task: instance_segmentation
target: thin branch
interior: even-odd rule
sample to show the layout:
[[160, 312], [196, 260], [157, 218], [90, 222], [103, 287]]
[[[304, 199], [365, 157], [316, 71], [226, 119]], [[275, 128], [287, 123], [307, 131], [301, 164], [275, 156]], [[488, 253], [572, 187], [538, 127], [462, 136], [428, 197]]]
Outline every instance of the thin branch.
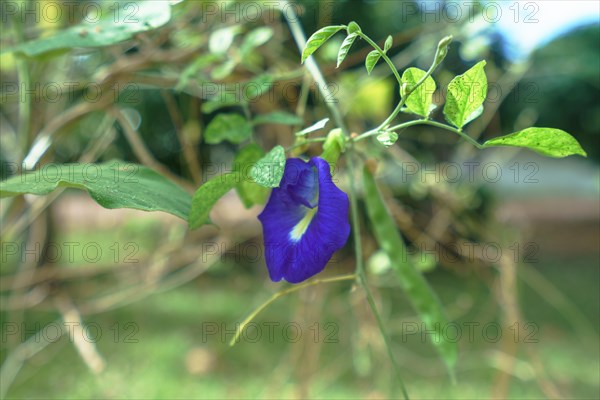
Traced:
[[[375, 304], [373, 297], [367, 282], [365, 274], [360, 233], [360, 221], [358, 215], [358, 208], [357, 193], [354, 179], [350, 179], [350, 199], [351, 217], [354, 234], [354, 241], [356, 260], [356, 277], [357, 281], [365, 291], [369, 305], [378, 322], [379, 329], [386, 345], [388, 351], [388, 355], [391, 361], [404, 398], [408, 399], [409, 397], [403, 381], [401, 377], [401, 372], [397, 363], [391, 347], [391, 342], [385, 330], [383, 322]], [[350, 137], [350, 133], [346, 126], [339, 109], [337, 106], [337, 100], [330, 91], [317, 64], [314, 60], [313, 56], [309, 56], [305, 62], [309, 71], [317, 83], [319, 88], [325, 99], [330, 100], [325, 103], [330, 111], [336, 124], [342, 131], [346, 137]], [[290, 14], [289, 9], [284, 13], [293, 36], [300, 51], [306, 46], [306, 37], [297, 16]], [[356, 171], [356, 169], [353, 157], [354, 151], [354, 141], [349, 140], [350, 153], [348, 157], [348, 164], [350, 171]], [[287, 4], [284, 1], [282, 5]]]
[[57, 308], [61, 314], [64, 325], [69, 333], [70, 339], [84, 362], [94, 374], [99, 374], [105, 369], [106, 365], [104, 360], [97, 350], [94, 342], [85, 339], [83, 328], [84, 326], [79, 312], [70, 299], [66, 294], [62, 293], [55, 298], [55, 303]]
[[357, 275], [351, 274], [348, 275], [336, 276], [337, 277], [319, 279], [319, 278], [282, 290], [272, 295], [270, 299], [267, 300], [246, 317], [239, 325], [236, 330], [236, 332], [229, 344], [231, 346], [235, 345], [239, 340], [239, 338], [245, 327], [262, 311], [279, 298], [308, 287], [320, 284], [338, 282], [348, 280], [355, 280]]
[[175, 129], [176, 134], [181, 146], [188, 170], [194, 182], [198, 185], [201, 183], [201, 176], [198, 153], [197, 153], [194, 142], [192, 144], [186, 135], [184, 123], [181, 113], [178, 108], [173, 95], [170, 91], [162, 90], [160, 92], [166, 105]]
[[192, 185], [187, 181], [174, 174], [164, 165], [157, 161], [146, 146], [139, 134], [132, 124], [119, 108], [116, 107], [112, 107], [107, 111], [116, 118], [123, 130], [125, 136], [132, 148], [136, 156], [143, 164], [176, 182], [189, 190], [193, 190]]

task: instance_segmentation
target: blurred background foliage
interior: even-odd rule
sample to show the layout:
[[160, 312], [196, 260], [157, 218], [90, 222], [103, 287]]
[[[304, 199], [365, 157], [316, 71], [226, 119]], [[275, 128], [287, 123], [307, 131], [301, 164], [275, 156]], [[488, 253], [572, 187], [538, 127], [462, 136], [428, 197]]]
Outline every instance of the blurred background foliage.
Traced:
[[[416, 398], [595, 398], [599, 397], [599, 185], [599, 23], [569, 29], [516, 61], [508, 52], [504, 35], [480, 15], [487, 2], [476, 2], [473, 18], [450, 18], [452, 2], [430, 2], [429, 14], [413, 1], [295, 2], [307, 35], [326, 25], [355, 21], [379, 44], [391, 33], [395, 41], [389, 55], [400, 70], [412, 65], [427, 70], [440, 37], [454, 35], [449, 55], [434, 75], [440, 89], [433, 101], [441, 105], [448, 81], [484, 58], [490, 87], [484, 115], [468, 126], [467, 132], [481, 141], [533, 125], [561, 128], [576, 137], [590, 157], [549, 160], [517, 149], [478, 152], [448, 133], [417, 127], [406, 130], [393, 148], [386, 149], [372, 141], [360, 150], [379, 162], [379, 178], [389, 209], [452, 320], [462, 328], [456, 386], [450, 382], [428, 339], [405, 333], [417, 320], [366, 227], [363, 237], [370, 277], [410, 393]], [[244, 340], [231, 349], [221, 335], [282, 286], [268, 281], [263, 260], [254, 256], [261, 243], [257, 206], [247, 211], [233, 195], [221, 199], [213, 217], [221, 229], [207, 227], [191, 234], [184, 223], [169, 216], [104, 210], [79, 192], [67, 191], [44, 198], [2, 199], [2, 351], [1, 394], [13, 398], [224, 398], [309, 398], [388, 398], [394, 379], [377, 326], [361, 295], [348, 284], [318, 286], [279, 300], [256, 319], [257, 324], [297, 322], [305, 334], [297, 341], [284, 340], [279, 329], [273, 341], [267, 340], [264, 325], [262, 341]], [[2, 4], [0, 154], [2, 179], [18, 172], [23, 159], [44, 163], [98, 162], [117, 158], [150, 166], [191, 191], [216, 174], [229, 171], [239, 145], [229, 143], [207, 144], [203, 136], [216, 115], [235, 112], [249, 119], [278, 110], [298, 115], [305, 123], [253, 124], [253, 138], [265, 149], [294, 144], [294, 132], [328, 116], [324, 101], [305, 71], [284, 19], [270, 2], [215, 2], [191, 0], [171, 3], [167, 14], [158, 2], [120, 2], [120, 22], [137, 9], [144, 22], [118, 31], [127, 39], [99, 47], [93, 40], [116, 28], [109, 24], [82, 28], [83, 13], [68, 18], [68, 1], [22, 1]], [[394, 80], [383, 62], [368, 76], [363, 66], [369, 47], [358, 40], [339, 69], [334, 66], [342, 36], [335, 36], [315, 55], [353, 133], [372, 129], [386, 117], [400, 97]], [[83, 344], [64, 336], [49, 344], [44, 329], [67, 315], [102, 328], [99, 340]], [[503, 177], [493, 182], [478, 175], [476, 180], [436, 181], [444, 164], [499, 163]], [[52, 259], [45, 250], [49, 243], [97, 243], [105, 254], [93, 263], [75, 251], [76, 259]], [[466, 244], [497, 244], [514, 261], [501, 265], [485, 256], [467, 257], [463, 249]], [[324, 272], [330, 276], [354, 270], [351, 241]], [[11, 10], [9, 3], [21, 7], [62, 6], [62, 17], [34, 18]], [[486, 337], [481, 328], [491, 322], [504, 329], [497, 341]], [[80, 2], [99, 6], [102, 14], [113, 18], [116, 2]], [[341, 159], [338, 178], [343, 189], [351, 178]], [[410, 173], [407, 164], [431, 167], [437, 174]], [[37, 242], [42, 250], [36, 257], [22, 255], [23, 246], [34, 249]], [[334, 324], [336, 342], [326, 343], [327, 323]], [[44, 39], [66, 34], [50, 52]], [[320, 155], [320, 145], [300, 149], [308, 155]], [[217, 324], [220, 333], [207, 335], [207, 324]], [[257, 17], [251, 4], [268, 8]], [[16, 255], [7, 251], [14, 242], [20, 247]], [[466, 334], [477, 323], [472, 340]], [[133, 263], [125, 260], [133, 248]]]

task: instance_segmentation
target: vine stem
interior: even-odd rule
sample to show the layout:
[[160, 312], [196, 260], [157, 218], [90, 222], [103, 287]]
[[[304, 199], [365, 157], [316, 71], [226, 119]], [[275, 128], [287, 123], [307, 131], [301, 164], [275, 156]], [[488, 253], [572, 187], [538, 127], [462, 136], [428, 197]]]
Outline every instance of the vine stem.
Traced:
[[[435, 54], [433, 63], [423, 77], [412, 87], [407, 90], [396, 107], [384, 122], [381, 123], [378, 127], [363, 134], [369, 136], [377, 133], [383, 129], [386, 129], [401, 111], [408, 97], [420, 86], [424, 83], [427, 78], [431, 76], [437, 67], [441, 64], [447, 53], [447, 47], [452, 40], [452, 36], [451, 35], [440, 40]], [[399, 80], [401, 87], [401, 96], [402, 94], [402, 82]], [[390, 59], [390, 66], [393, 67], [393, 64]]]
[[[473, 145], [479, 149], [485, 148], [485, 146], [479, 143], [468, 135], [462, 131], [451, 126], [431, 120], [423, 119], [409, 121], [398, 125], [387, 128], [388, 131], [394, 131], [404, 129], [416, 125], [427, 125], [436, 127], [450, 131], [459, 135], [468, 142]], [[374, 130], [363, 133], [352, 140], [355, 141], [359, 141], [377, 134], [381, 132]]]
[[358, 31], [357, 34], [370, 45], [379, 53], [381, 57], [389, 66], [400, 86], [402, 85], [402, 81], [398, 71], [392, 61], [382, 49], [371, 38], [366, 35], [361, 31]]
[[[24, 155], [26, 153], [30, 138], [31, 114], [32, 104], [31, 106], [30, 96], [26, 96], [24, 101], [22, 101], [19, 108], [18, 125], [18, 135], [20, 139], [20, 147], [19, 151]], [[30, 70], [27, 59], [23, 57], [16, 57], [16, 65], [19, 82], [24, 88], [31, 88], [31, 77]], [[14, 36], [15, 34], [16, 43], [21, 43], [25, 41], [24, 30], [24, 21], [20, 21], [20, 18], [13, 18]]]
[[247, 324], [251, 322], [259, 313], [279, 298], [291, 293], [298, 291], [307, 287], [325, 283], [329, 283], [356, 279], [355, 274], [350, 274], [346, 275], [343, 275], [330, 278], [318, 279], [311, 280], [302, 284], [290, 287], [273, 294], [271, 298], [266, 301], [257, 308], [244, 319], [237, 328], [235, 335], [229, 343], [230, 346], [234, 346], [239, 340], [240, 336]]
[[[358, 214], [358, 206], [356, 185], [355, 180], [351, 178], [349, 184], [349, 193], [356, 262], [356, 281], [364, 289], [369, 306], [377, 321], [380, 332], [384, 340], [385, 345], [404, 398], [409, 399], [407, 391], [401, 376], [401, 372], [395, 358], [385, 326], [377, 308], [366, 279], [360, 233], [360, 222]], [[305, 61], [306, 66], [325, 98], [332, 100], [326, 102], [334, 120], [346, 137], [350, 138], [350, 133], [345, 124], [335, 98], [329, 89], [321, 72], [313, 57], [309, 56]], [[289, 6], [283, 13], [298, 47], [302, 52], [306, 44], [306, 37], [298, 18]], [[354, 141], [348, 140], [349, 148], [348, 166], [351, 171], [356, 171], [353, 155], [354, 151]], [[281, 5], [282, 9], [288, 4], [285, 0]], [[390, 66], [395, 69], [389, 59]], [[394, 74], [399, 77], [397, 70]]]

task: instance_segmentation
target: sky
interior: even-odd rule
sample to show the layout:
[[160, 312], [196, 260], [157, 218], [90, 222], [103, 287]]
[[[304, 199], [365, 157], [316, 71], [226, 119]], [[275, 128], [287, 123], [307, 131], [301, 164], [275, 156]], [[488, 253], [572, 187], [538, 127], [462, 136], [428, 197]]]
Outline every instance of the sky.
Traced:
[[[592, 23], [598, 24], [600, 20], [600, 0], [498, 0], [494, 1], [485, 1], [482, 13], [484, 25], [490, 24], [503, 35], [507, 42], [507, 56], [514, 60], [524, 59], [532, 50], [577, 26]], [[472, 9], [474, 0], [445, 0], [449, 14], [460, 12], [465, 16]], [[422, 10], [427, 10], [431, 12], [443, 6], [444, 0], [423, 0], [417, 2]]]
[[500, 18], [496, 24], [496, 29], [498, 29], [511, 45], [509, 49], [509, 56], [516, 58], [523, 58], [535, 48], [548, 42], [575, 27], [585, 24], [594, 23], [598, 24], [600, 19], [600, 0], [539, 0], [537, 1], [500, 1], [494, 2], [502, 7], [502, 15], [507, 14], [507, 18]]

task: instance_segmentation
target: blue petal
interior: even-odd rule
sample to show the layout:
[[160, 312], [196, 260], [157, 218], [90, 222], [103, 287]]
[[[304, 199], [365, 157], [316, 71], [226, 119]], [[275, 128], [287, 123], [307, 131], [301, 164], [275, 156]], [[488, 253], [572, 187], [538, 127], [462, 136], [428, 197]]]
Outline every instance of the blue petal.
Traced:
[[[349, 203], [347, 195], [335, 186], [331, 177], [329, 164], [323, 159], [316, 157], [306, 163], [299, 159], [287, 159], [283, 177], [279, 187], [274, 189], [264, 210], [258, 217], [263, 225], [263, 233], [265, 244], [265, 257], [270, 276], [273, 281], [285, 280], [292, 283], [299, 283], [322, 271], [335, 252], [344, 246], [350, 233], [348, 214]], [[299, 224], [304, 229], [298, 229]]]

